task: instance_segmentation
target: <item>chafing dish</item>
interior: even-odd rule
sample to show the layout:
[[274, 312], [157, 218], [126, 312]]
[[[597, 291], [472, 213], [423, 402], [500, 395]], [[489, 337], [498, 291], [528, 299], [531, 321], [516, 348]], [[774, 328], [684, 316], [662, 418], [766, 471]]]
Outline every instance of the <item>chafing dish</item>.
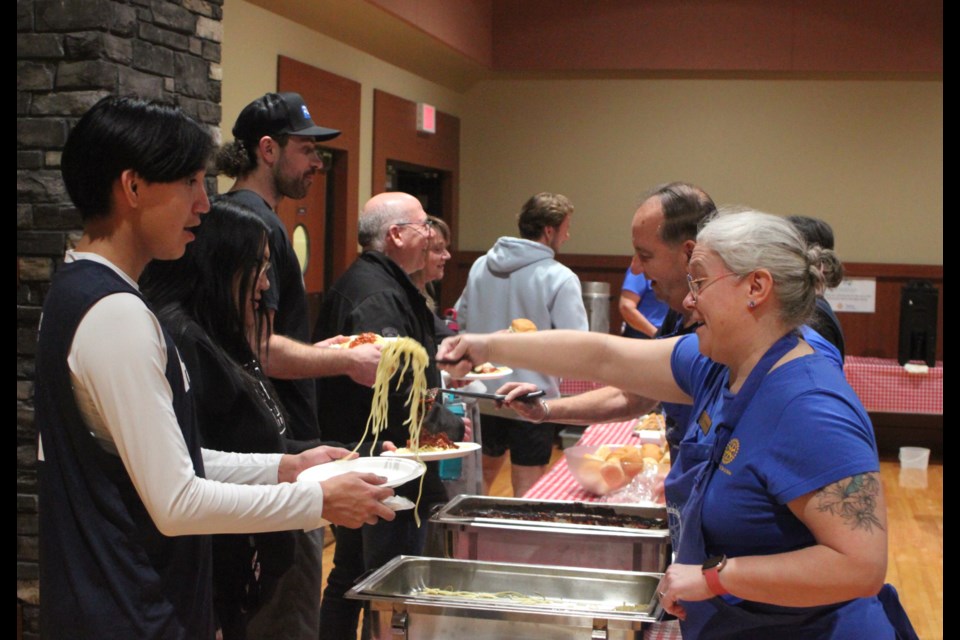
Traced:
[[[382, 640], [389, 638], [469, 638], [473, 640], [528, 640], [581, 638], [640, 639], [644, 625], [658, 620], [663, 615], [655, 592], [661, 574], [399, 556], [363, 580], [347, 593], [348, 598], [367, 600], [370, 604], [373, 637]], [[519, 602], [503, 592], [513, 592], [525, 598]]]
[[599, 504], [565, 501], [547, 501], [462, 495], [455, 498], [431, 517], [431, 526], [439, 531], [443, 550], [434, 554], [450, 558], [596, 568], [634, 571], [663, 572], [669, 562], [669, 536], [665, 508], [634, 505]]

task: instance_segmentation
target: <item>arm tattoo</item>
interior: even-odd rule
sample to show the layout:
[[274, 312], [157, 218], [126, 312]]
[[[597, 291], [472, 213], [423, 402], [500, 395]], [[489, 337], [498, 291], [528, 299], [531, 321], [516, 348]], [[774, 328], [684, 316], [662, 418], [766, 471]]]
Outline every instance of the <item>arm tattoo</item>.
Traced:
[[822, 488], [816, 492], [817, 506], [818, 510], [840, 516], [853, 530], [864, 529], [868, 532], [872, 532], [874, 527], [882, 531], [883, 527], [876, 513], [878, 499], [881, 487], [876, 473], [855, 475]]

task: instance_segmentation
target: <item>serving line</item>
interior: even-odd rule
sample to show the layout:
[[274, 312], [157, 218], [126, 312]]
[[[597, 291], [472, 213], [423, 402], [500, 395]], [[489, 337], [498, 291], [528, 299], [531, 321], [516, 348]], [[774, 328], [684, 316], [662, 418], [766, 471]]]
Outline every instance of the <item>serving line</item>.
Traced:
[[[602, 497], [583, 490], [572, 474], [565, 457], [559, 459], [554, 466], [529, 489], [523, 497], [527, 499], [550, 500], [568, 500], [584, 502], [600, 502]], [[633, 420], [592, 425], [586, 429], [577, 445], [598, 445], [616, 443], [629, 443], [635, 434], [634, 427], [637, 421]], [[682, 640], [678, 621], [672, 620], [649, 625], [644, 631], [644, 640]]]

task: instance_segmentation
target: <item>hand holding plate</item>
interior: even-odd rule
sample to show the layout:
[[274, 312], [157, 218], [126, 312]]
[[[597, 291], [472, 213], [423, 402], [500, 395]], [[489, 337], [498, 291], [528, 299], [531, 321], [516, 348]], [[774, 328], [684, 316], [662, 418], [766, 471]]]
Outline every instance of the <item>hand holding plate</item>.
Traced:
[[330, 478], [320, 483], [323, 488], [323, 517], [334, 524], [356, 529], [364, 524], [374, 524], [381, 518], [389, 521], [395, 518], [395, 511], [382, 502], [395, 494], [389, 487], [378, 486], [385, 482], [386, 478], [370, 473], [348, 473]]

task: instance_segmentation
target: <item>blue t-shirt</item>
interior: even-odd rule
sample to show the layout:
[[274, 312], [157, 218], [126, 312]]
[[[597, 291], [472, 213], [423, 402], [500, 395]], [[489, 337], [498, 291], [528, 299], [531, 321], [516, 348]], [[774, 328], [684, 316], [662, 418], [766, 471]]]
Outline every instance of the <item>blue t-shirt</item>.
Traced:
[[[671, 459], [675, 460], [678, 454], [678, 447], [689, 424], [692, 407], [688, 404], [679, 404], [664, 402], [662, 403], [667, 419], [667, 438], [671, 452]], [[806, 324], [800, 328], [801, 335], [815, 351], [823, 356], [842, 371], [843, 361], [838, 348]], [[671, 335], [667, 326], [661, 328], [662, 337], [672, 337], [672, 335], [683, 335], [678, 332]], [[698, 338], [695, 333], [691, 335], [691, 348], [698, 350]]]
[[843, 356], [837, 347], [814, 329], [807, 325], [800, 326], [801, 337], [818, 353], [822, 355], [842, 370], [844, 363]]
[[[703, 531], [707, 556], [725, 554], [730, 557], [777, 554], [811, 546], [817, 542], [805, 525], [789, 509], [788, 502], [847, 477], [880, 470], [872, 426], [861, 403], [846, 381], [840, 368], [818, 352], [786, 363], [768, 373], [735, 428], [721, 464], [706, 490], [702, 509]], [[690, 424], [682, 443], [709, 442], [715, 435], [716, 425], [723, 421], [724, 406], [735, 397], [728, 390], [729, 370], [700, 354], [695, 336], [682, 337], [672, 353], [672, 369], [677, 384], [694, 398]], [[827, 624], [836, 635], [829, 637], [848, 637], [852, 626], [875, 629], [880, 638], [890, 630], [878, 602], [876, 598], [851, 601], [817, 617], [817, 624]], [[710, 607], [688, 607], [688, 615], [713, 615]], [[670, 500], [682, 502], [682, 496], [673, 495]]]
[[[653, 326], [660, 329], [669, 308], [667, 304], [657, 299], [648, 279], [642, 274], [633, 274], [628, 267], [621, 290], [631, 291], [639, 297], [637, 309]], [[625, 325], [624, 335], [630, 337], [647, 336], [627, 325]]]

